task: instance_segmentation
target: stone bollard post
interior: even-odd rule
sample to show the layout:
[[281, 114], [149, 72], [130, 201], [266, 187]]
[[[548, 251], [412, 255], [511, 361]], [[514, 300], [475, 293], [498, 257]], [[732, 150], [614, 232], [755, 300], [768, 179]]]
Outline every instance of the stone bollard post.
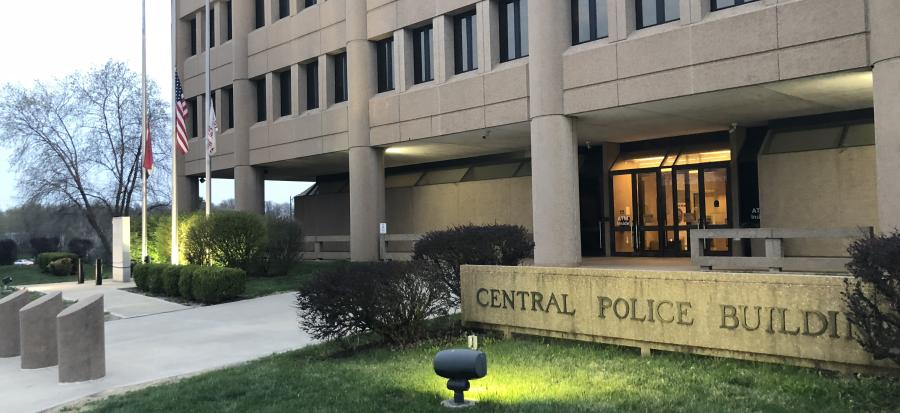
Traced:
[[84, 282], [84, 273], [83, 262], [81, 258], [79, 258], [77, 262], [77, 284], [83, 284]]
[[54, 292], [34, 300], [19, 311], [20, 323], [21, 365], [22, 369], [36, 369], [57, 365], [57, 359], [56, 317], [64, 308], [61, 292]]
[[95, 284], [98, 285], [102, 285], [102, 260], [99, 258], [97, 258], [95, 264]]
[[20, 333], [19, 310], [23, 307], [28, 304], [29, 299], [28, 292], [23, 289], [0, 299], [0, 357], [4, 358], [20, 356]]
[[102, 293], [81, 300], [66, 309], [56, 317], [59, 367], [59, 383], [67, 383], [94, 380], [104, 377], [106, 373], [105, 364], [105, 343], [104, 302]]

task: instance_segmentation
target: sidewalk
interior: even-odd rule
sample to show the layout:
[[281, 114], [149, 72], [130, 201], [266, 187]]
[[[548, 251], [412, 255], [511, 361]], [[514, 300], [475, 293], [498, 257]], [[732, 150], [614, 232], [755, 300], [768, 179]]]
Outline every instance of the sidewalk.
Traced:
[[21, 286], [29, 290], [46, 293], [51, 292], [61, 291], [65, 300], [76, 301], [89, 296], [100, 293], [104, 294], [104, 310], [117, 318], [130, 318], [188, 309], [192, 307], [182, 305], [157, 298], [129, 292], [122, 290], [135, 287], [133, 282], [123, 283], [110, 280], [104, 280], [104, 284], [100, 286], [95, 285], [93, 281], [80, 285], [73, 282]]
[[86, 397], [111, 390], [226, 366], [302, 347], [313, 341], [298, 329], [292, 294], [288, 293], [224, 304], [115, 320], [106, 323], [106, 357], [107, 377], [91, 382], [62, 385], [57, 383], [57, 367], [24, 371], [19, 368], [19, 357], [0, 359], [0, 404], [4, 413], [41, 411]]

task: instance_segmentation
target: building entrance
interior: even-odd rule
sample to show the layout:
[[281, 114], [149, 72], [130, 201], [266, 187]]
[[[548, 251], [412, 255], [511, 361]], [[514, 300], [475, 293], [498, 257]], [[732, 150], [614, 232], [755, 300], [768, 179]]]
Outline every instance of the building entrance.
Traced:
[[[610, 171], [613, 219], [611, 230], [612, 250], [614, 255], [625, 256], [690, 256], [689, 234], [692, 229], [705, 228], [730, 228], [732, 219], [730, 215], [730, 189], [728, 184], [730, 151], [726, 149], [698, 151], [676, 151], [665, 154], [640, 154], [620, 156]], [[707, 255], [730, 255], [730, 241], [725, 239], [707, 241], [703, 246]]]

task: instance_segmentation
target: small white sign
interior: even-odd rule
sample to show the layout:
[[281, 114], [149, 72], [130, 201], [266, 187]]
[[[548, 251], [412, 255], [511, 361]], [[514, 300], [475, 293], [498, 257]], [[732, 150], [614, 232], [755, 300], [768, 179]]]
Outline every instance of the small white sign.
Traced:
[[380, 223], [379, 226], [379, 233], [382, 235], [386, 235], [387, 233], [387, 224], [385, 223]]

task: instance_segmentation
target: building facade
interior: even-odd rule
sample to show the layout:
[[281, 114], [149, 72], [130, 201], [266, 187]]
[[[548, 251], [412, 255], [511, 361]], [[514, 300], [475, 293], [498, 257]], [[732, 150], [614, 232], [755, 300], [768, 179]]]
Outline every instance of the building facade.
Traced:
[[[524, 225], [535, 235], [535, 264], [570, 266], [591, 255], [679, 256], [689, 253], [688, 233], [693, 228], [871, 226], [885, 232], [900, 227], [900, 27], [900, 2], [888, 0], [242, 0], [213, 1], [212, 36], [205, 37], [203, 0], [178, 1], [176, 62], [190, 106], [189, 133], [199, 137], [204, 129], [205, 53], [211, 53], [211, 88], [220, 126], [218, 152], [212, 159], [213, 177], [234, 178], [237, 209], [262, 213], [264, 179], [317, 181], [315, 186], [295, 200], [295, 216], [302, 221], [305, 235], [348, 235], [352, 260], [373, 260], [379, 258], [379, 223], [386, 222], [391, 233], [414, 234], [464, 223], [511, 223]], [[204, 171], [202, 141], [194, 138], [188, 157], [178, 159], [177, 174], [186, 190], [179, 194], [179, 209], [196, 208], [199, 179]], [[842, 245], [815, 239], [786, 245], [786, 254], [839, 255]], [[724, 239], [704, 244], [708, 254], [754, 254], [755, 246]]]

